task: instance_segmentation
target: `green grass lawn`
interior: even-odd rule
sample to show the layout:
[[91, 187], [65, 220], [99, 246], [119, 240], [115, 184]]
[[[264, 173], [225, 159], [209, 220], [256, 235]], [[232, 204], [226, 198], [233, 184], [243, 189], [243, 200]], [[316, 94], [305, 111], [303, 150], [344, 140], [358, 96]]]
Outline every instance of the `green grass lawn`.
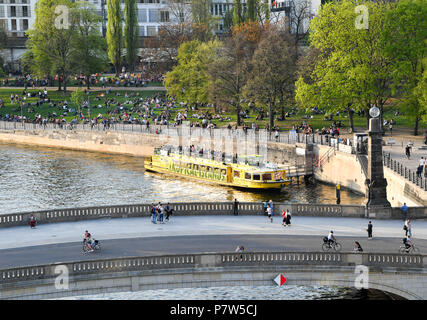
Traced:
[[[135, 98], [133, 97], [126, 99], [125, 96], [126, 91], [114, 92], [114, 91], [107, 95], [105, 90], [99, 90], [90, 92], [91, 116], [96, 117], [99, 113], [109, 118], [108, 113], [113, 111], [114, 107], [106, 108], [103, 100], [112, 98], [121, 103]], [[324, 121], [325, 114], [313, 115], [308, 115], [301, 111], [296, 115], [292, 116], [283, 121], [275, 121], [275, 125], [279, 126], [281, 130], [289, 130], [294, 125], [306, 121], [315, 129], [320, 129], [331, 125], [333, 121]], [[21, 115], [21, 111], [20, 104], [10, 104], [10, 96], [12, 93], [22, 96], [22, 89], [12, 89], [0, 89], [0, 97], [4, 102], [5, 106], [0, 108], [1, 119], [7, 114]], [[54, 112], [59, 116], [63, 114], [64, 110], [60, 107], [50, 107], [48, 102], [38, 107], [33, 106], [34, 112], [29, 112], [28, 107], [23, 107], [22, 114], [32, 120], [38, 113], [45, 117]], [[383, 118], [389, 120], [393, 118], [396, 123], [393, 128], [405, 128], [412, 129], [414, 125], [414, 121], [403, 115], [394, 117], [395, 107], [386, 107]], [[78, 109], [77, 106], [73, 105], [70, 98], [71, 92], [64, 93], [56, 91], [49, 91], [48, 96], [52, 101], [57, 103], [66, 99], [70, 108]], [[220, 114], [223, 118], [230, 117], [231, 121], [221, 121], [216, 118], [211, 121], [218, 126], [227, 126], [229, 123], [235, 125], [237, 120], [234, 112], [226, 112]], [[242, 119], [250, 128], [253, 123], [257, 124], [263, 129], [269, 120], [265, 117], [263, 121], [256, 121], [257, 113], [251, 112], [249, 118]], [[200, 108], [196, 111], [188, 111], [189, 121], [202, 123], [196, 118], [192, 118], [192, 114], [200, 114], [208, 110], [213, 116], [214, 112], [212, 108]], [[366, 128], [366, 118], [355, 114], [354, 117], [354, 123], [356, 128]], [[341, 119], [344, 131], [349, 128], [348, 114], [341, 113], [339, 116], [335, 116], [334, 120], [339, 121]], [[139, 97], [144, 97], [151, 96], [162, 91], [138, 91]], [[172, 122], [178, 112], [183, 112], [184, 108], [179, 107], [170, 109], [172, 117]], [[122, 113], [125, 111], [132, 116], [139, 118], [138, 112], [131, 113], [129, 110], [132, 105], [125, 105], [125, 109]], [[68, 113], [65, 117], [66, 121], [70, 121], [75, 118], [74, 114]], [[427, 128], [427, 124], [421, 122], [419, 128], [421, 133]], [[26, 98], [26, 102], [35, 103], [39, 97]], [[95, 100], [100, 92], [106, 94], [100, 100]], [[163, 111], [163, 108], [154, 109], [154, 113], [157, 115]], [[85, 117], [88, 117], [88, 109], [82, 109]], [[28, 92], [33, 92], [38, 93], [39, 89], [29, 89]], [[127, 92], [132, 95], [132, 90]], [[116, 96], [117, 92], [121, 96]]]

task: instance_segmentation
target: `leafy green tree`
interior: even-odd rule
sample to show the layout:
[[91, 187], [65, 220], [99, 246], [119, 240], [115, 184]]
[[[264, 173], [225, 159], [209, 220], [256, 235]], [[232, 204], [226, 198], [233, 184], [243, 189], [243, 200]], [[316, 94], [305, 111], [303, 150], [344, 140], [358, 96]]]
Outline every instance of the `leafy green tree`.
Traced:
[[85, 75], [87, 88], [90, 89], [90, 83], [89, 78], [91, 74], [104, 71], [108, 63], [108, 58], [106, 54], [106, 42], [100, 31], [100, 27], [102, 22], [102, 18], [96, 14], [95, 7], [87, 2], [77, 2], [75, 12], [78, 23], [76, 27], [77, 34], [72, 43], [75, 49], [74, 59], [74, 63], [78, 70]]
[[138, 59], [137, 50], [139, 46], [139, 36], [137, 16], [137, 0], [125, 0], [125, 27], [124, 32], [126, 52], [126, 58], [130, 71], [134, 71], [136, 63]]
[[106, 36], [108, 48], [108, 56], [115, 69], [116, 77], [120, 73], [122, 64], [123, 33], [123, 20], [122, 11], [120, 6], [121, 2], [120, 0], [107, 0], [107, 9], [108, 17], [107, 28], [107, 32]]
[[167, 73], [165, 79], [164, 83], [168, 93], [180, 101], [195, 105], [208, 102], [208, 95], [209, 77], [207, 71], [209, 65], [213, 62], [219, 43], [217, 40], [206, 42], [202, 42], [198, 40], [193, 40], [182, 44], [178, 49], [177, 64], [172, 71]]
[[77, 106], [79, 115], [81, 114], [81, 107], [83, 103], [85, 100], [85, 95], [83, 91], [79, 88], [78, 88], [74, 91], [73, 91], [70, 98], [73, 103]]
[[427, 4], [425, 0], [402, 0], [386, 12], [386, 16], [383, 31], [383, 38], [387, 56], [391, 59], [394, 59], [393, 82], [393, 88], [395, 92], [398, 91], [400, 95], [401, 105], [406, 115], [410, 116], [414, 122], [414, 135], [418, 135], [418, 130], [419, 124], [425, 111], [420, 102], [420, 96], [421, 92], [418, 85], [422, 78], [425, 70], [425, 66], [422, 61], [427, 55]]
[[356, 28], [355, 23], [357, 16], [354, 3], [348, 0], [337, 2], [326, 3], [321, 8], [318, 16], [311, 21], [310, 27], [312, 31], [310, 38], [311, 45], [319, 51], [319, 58], [311, 76], [313, 84], [307, 84], [302, 80], [298, 80], [296, 87], [296, 99], [300, 105], [307, 102], [310, 93], [317, 95], [310, 100], [331, 112], [337, 110], [346, 110], [350, 113], [354, 110], [365, 110], [368, 124], [369, 117], [368, 110], [372, 105], [376, 105], [382, 111], [385, 103], [392, 95], [391, 89], [392, 75], [394, 69], [393, 60], [386, 55], [382, 37], [385, 19], [385, 14], [391, 5], [383, 2], [376, 3], [367, 1], [357, 4], [364, 4], [369, 10], [369, 28]]
[[[68, 0], [41, 0], [37, 2], [35, 10], [36, 18], [32, 29], [27, 32], [28, 37], [27, 46], [32, 52], [35, 62], [35, 68], [38, 68], [38, 73], [40, 74], [45, 71], [51, 73], [52, 71], [58, 74], [58, 89], [61, 90], [61, 77], [64, 85], [64, 94], [66, 91], [67, 79], [74, 70], [73, 59], [74, 49], [72, 45], [73, 40], [76, 35], [76, 22], [72, 13], [75, 4]], [[62, 23], [58, 23], [58, 15], [55, 11], [59, 5], [64, 6], [62, 11], [64, 19]]]

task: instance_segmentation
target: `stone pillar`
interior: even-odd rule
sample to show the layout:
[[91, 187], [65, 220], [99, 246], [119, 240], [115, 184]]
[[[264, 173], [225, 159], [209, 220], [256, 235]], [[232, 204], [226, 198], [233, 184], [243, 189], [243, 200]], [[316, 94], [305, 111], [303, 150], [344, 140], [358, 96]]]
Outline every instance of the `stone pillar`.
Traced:
[[391, 217], [391, 205], [387, 198], [386, 188], [387, 186], [387, 181], [384, 177], [382, 147], [382, 133], [380, 123], [378, 118], [371, 118], [369, 124], [369, 129], [368, 133], [369, 137], [368, 142], [368, 177], [366, 181], [366, 188], [367, 188], [365, 204], [368, 210], [368, 217], [373, 218], [387, 218]]

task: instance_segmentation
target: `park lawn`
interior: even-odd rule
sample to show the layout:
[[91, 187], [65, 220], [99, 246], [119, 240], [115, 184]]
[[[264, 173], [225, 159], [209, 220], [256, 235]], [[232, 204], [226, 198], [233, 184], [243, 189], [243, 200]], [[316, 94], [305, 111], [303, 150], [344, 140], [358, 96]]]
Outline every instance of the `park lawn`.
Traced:
[[[313, 129], [320, 129], [323, 127], [328, 127], [334, 122], [325, 120], [325, 114], [307, 114], [300, 110], [297, 114], [287, 118], [283, 121], [275, 121], [275, 125], [282, 130], [289, 130], [295, 125], [299, 125], [305, 121], [312, 125]], [[126, 91], [114, 91], [109, 94], [105, 94], [106, 90], [90, 91], [90, 99], [91, 113], [92, 117], [97, 117], [99, 113], [104, 116], [114, 109], [111, 106], [108, 111], [104, 106], [104, 98], [113, 98], [122, 103], [126, 101], [125, 95]], [[19, 105], [10, 103], [10, 94], [15, 94], [22, 95], [22, 89], [11, 89], [0, 89], [0, 98], [5, 102], [5, 107], [0, 108], [0, 116], [2, 117], [6, 114], [12, 114], [21, 115], [21, 110]], [[414, 120], [408, 118], [403, 115], [395, 118], [394, 114], [396, 107], [386, 105], [383, 118], [389, 120], [393, 118], [396, 122], [395, 128], [414, 128]], [[53, 108], [48, 106], [50, 105], [46, 103], [38, 107], [33, 106], [35, 112], [30, 114], [25, 106], [22, 112], [28, 118], [33, 119], [37, 113], [47, 117], [49, 113], [56, 112], [58, 116], [63, 114], [62, 108]], [[71, 108], [78, 109], [70, 100], [71, 90], [65, 94], [61, 91], [52, 90], [48, 92], [48, 97], [55, 102], [64, 101], [64, 96]], [[238, 120], [235, 112], [230, 112], [221, 113], [221, 117], [231, 117], [230, 121], [221, 121], [217, 119], [212, 120], [218, 127], [227, 126], [229, 123], [234, 126]], [[243, 118], [243, 120], [250, 128], [253, 123], [258, 124], [260, 128], [264, 128], [268, 122], [268, 118], [265, 118], [261, 121], [256, 120], [257, 113], [251, 111], [249, 118]], [[192, 117], [193, 114], [200, 114], [205, 112], [209, 109], [210, 114], [214, 114], [213, 108], [201, 107], [197, 110], [188, 112], [189, 117], [188, 121], [201, 123], [202, 120]], [[366, 117], [354, 114], [354, 125], [358, 128], [366, 128]], [[339, 116], [335, 116], [334, 120], [342, 122], [342, 127], [345, 131], [349, 126], [348, 115], [342, 112]], [[186, 108], [178, 107], [170, 109], [171, 117], [172, 122], [178, 112], [184, 112]], [[156, 93], [161, 93], [164, 91], [137, 91], [140, 97], [152, 96]], [[128, 114], [139, 118], [138, 114], [129, 112], [131, 105], [124, 105]], [[65, 118], [68, 122], [75, 118], [75, 114], [68, 114]], [[27, 102], [34, 103], [38, 100], [37, 96], [26, 99]], [[419, 128], [421, 132], [427, 127], [426, 123], [420, 122]], [[163, 108], [154, 108], [154, 113], [157, 115], [163, 111]], [[100, 93], [105, 93], [100, 101], [96, 101], [96, 96]], [[30, 89], [26, 91], [38, 93], [43, 88], [38, 89]], [[87, 107], [83, 112], [86, 117], [89, 115]], [[121, 96], [116, 96], [117, 92]], [[128, 92], [130, 95], [133, 91]], [[129, 100], [133, 100], [132, 96]]]

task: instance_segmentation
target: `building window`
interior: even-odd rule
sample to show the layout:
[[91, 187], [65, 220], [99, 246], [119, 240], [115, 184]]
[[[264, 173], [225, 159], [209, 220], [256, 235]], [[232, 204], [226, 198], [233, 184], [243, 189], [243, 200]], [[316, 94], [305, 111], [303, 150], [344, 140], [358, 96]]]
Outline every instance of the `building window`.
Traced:
[[147, 22], [147, 9], [138, 9], [138, 22]]
[[147, 36], [149, 37], [153, 37], [157, 35], [157, 31], [156, 26], [147, 26]]
[[159, 22], [159, 11], [154, 9], [150, 9], [149, 12], [149, 22]]
[[11, 22], [11, 30], [17, 30], [17, 23], [16, 19], [12, 19]]
[[10, 9], [10, 17], [16, 17], [16, 6], [11, 6]]
[[28, 17], [28, 7], [27, 6], [23, 6], [22, 9], [23, 10], [22, 15], [24, 17]]
[[215, 4], [215, 16], [219, 15], [218, 14], [218, 6], [219, 5]]
[[139, 26], [139, 36], [144, 37], [145, 35], [145, 27], [143, 26]]
[[5, 17], [5, 13], [4, 6], [0, 6], [0, 17], [3, 18]]
[[182, 24], [184, 21], [184, 12], [179, 12], [179, 19]]
[[11, 4], [15, 4], [15, 0], [10, 0], [9, 4], [10, 3]]
[[219, 15], [223, 16], [221, 15], [223, 15], [222, 4], [219, 4]]
[[28, 19], [23, 19], [22, 22], [22, 30], [24, 31], [28, 30]]
[[160, 21], [163, 22], [169, 22], [169, 11], [160, 11]]

